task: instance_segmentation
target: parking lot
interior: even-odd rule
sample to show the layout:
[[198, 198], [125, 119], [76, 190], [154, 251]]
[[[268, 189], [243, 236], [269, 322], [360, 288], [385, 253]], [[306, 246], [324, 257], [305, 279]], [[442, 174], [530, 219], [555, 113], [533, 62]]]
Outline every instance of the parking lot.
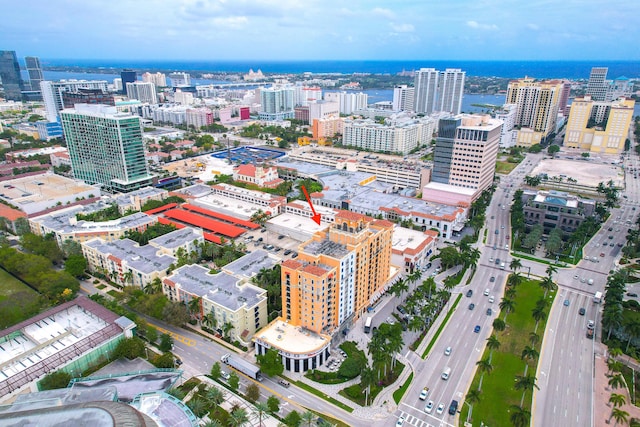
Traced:
[[247, 249], [251, 251], [260, 248], [269, 252], [283, 260], [286, 259], [296, 258], [300, 242], [287, 236], [270, 231], [265, 228], [261, 228], [244, 234], [242, 239], [238, 239], [238, 243], [242, 243], [246, 245]]

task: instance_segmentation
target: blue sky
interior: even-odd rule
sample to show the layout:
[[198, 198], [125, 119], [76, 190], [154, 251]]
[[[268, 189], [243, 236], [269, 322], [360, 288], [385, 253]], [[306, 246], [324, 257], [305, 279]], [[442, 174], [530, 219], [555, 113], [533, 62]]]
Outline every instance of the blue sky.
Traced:
[[585, 59], [640, 60], [640, 0], [619, 0], [607, 3], [601, 0], [235, 0], [16, 0], [1, 5], [0, 49], [16, 50], [19, 56], [35, 55], [44, 58], [162, 59], [271, 60], [360, 60], [364, 59], [399, 60], [446, 59], [471, 60], [580, 60]]

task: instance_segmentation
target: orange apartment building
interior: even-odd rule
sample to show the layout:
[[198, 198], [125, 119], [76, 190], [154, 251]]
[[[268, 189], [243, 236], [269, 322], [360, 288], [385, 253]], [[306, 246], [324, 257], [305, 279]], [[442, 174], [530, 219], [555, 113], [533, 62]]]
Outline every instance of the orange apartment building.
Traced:
[[328, 349], [332, 336], [345, 321], [357, 319], [370, 304], [373, 297], [379, 294], [390, 279], [391, 267], [393, 222], [377, 219], [349, 211], [339, 211], [335, 217], [335, 221], [328, 229], [316, 232], [312, 239], [300, 245], [298, 258], [284, 261], [282, 265], [282, 316], [253, 337], [256, 344], [256, 354], [264, 354], [268, 348], [277, 349], [282, 356], [285, 368], [296, 372], [311, 369], [322, 364], [328, 355]]

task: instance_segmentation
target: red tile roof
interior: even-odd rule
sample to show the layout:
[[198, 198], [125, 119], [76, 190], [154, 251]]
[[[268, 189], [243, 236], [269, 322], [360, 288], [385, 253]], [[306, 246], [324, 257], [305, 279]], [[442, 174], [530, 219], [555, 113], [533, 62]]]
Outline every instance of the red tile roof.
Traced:
[[154, 209], [149, 210], [144, 212], [148, 215], [150, 215], [165, 211], [169, 209], [177, 207], [177, 203], [170, 203], [165, 205], [164, 205]]
[[235, 172], [239, 175], [241, 175], [255, 177], [256, 172], [256, 168], [254, 165], [250, 164], [244, 164], [237, 167]]
[[19, 210], [11, 208], [10, 207], [3, 204], [0, 204], [0, 217], [3, 217], [7, 219], [12, 222], [22, 217], [27, 217], [27, 215], [23, 212]]
[[310, 274], [317, 276], [322, 276], [324, 275], [329, 271], [321, 267], [309, 264], [309, 265], [305, 266], [302, 270], [303, 271]]
[[288, 259], [288, 260], [283, 261], [281, 265], [283, 266], [294, 270], [300, 268], [302, 265], [302, 263], [298, 261], [292, 259]]
[[168, 218], [177, 220], [203, 229], [209, 231], [229, 237], [234, 238], [239, 236], [246, 232], [246, 230], [236, 226], [225, 223], [212, 219], [200, 214], [196, 214], [185, 210], [177, 209], [173, 209], [168, 211], [164, 212], [164, 216]]
[[377, 219], [372, 222], [372, 225], [376, 226], [385, 227], [393, 227], [394, 225], [394, 223], [390, 221], [386, 220], [381, 220]]
[[354, 221], [363, 220], [369, 217], [366, 216], [355, 212], [353, 212], [344, 210], [340, 210], [336, 215], [336, 219], [340, 218]]
[[259, 229], [260, 226], [250, 221], [243, 220], [227, 215], [222, 214], [190, 204], [184, 204], [181, 208], [191, 211], [222, 220], [222, 221], [229, 222], [233, 224], [242, 226], [251, 229]]

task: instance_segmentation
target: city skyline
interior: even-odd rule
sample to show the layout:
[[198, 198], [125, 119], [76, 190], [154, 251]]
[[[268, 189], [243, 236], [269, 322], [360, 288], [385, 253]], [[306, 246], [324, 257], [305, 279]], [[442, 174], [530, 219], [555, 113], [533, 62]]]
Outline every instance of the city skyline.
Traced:
[[[50, 3], [39, 0], [27, 0], [2, 11], [5, 18], [0, 34], [6, 49], [16, 50], [19, 57], [30, 55], [43, 58], [92, 59], [108, 58], [161, 60], [168, 58], [183, 60], [217, 59], [222, 60], [406, 60], [410, 59], [509, 60], [629, 60], [640, 59], [635, 43], [640, 34], [632, 19], [640, 13], [640, 3], [630, 0], [621, 0], [613, 9], [595, 1], [541, 1], [519, 4], [517, 8], [503, 0], [479, 2], [459, 1], [453, 9], [448, 3], [360, 1], [348, 3], [310, 1], [306, 2], [265, 0], [257, 1], [186, 0], [176, 4], [150, 2], [146, 0], [122, 6], [119, 2], [96, 1], [80, 5], [67, 1]], [[267, 43], [255, 45], [266, 36]]]

